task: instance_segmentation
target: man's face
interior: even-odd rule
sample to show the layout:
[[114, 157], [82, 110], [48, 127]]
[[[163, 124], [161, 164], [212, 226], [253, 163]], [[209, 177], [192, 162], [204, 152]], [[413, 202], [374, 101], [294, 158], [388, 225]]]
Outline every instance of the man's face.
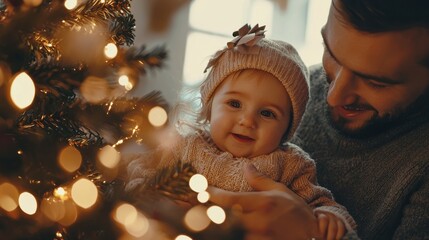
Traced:
[[[423, 107], [423, 97], [427, 97], [429, 93], [429, 69], [427, 61], [429, 54], [429, 30], [422, 28], [413, 28], [399, 31], [378, 33], [369, 33], [357, 31], [343, 19], [335, 8], [331, 7], [328, 20], [322, 31], [325, 47], [323, 58], [323, 65], [326, 72], [329, 85], [327, 100], [330, 110], [330, 115], [333, 125], [343, 133], [356, 136], [364, 136], [381, 130], [385, 125], [409, 113], [417, 107]], [[422, 63], [426, 58], [426, 66]]]
[[257, 70], [244, 70], [243, 72], [229, 75], [217, 89], [214, 94], [211, 112], [210, 127], [210, 132], [213, 140], [220, 150], [229, 152], [236, 157], [245, 157], [250, 158], [271, 153], [278, 148], [283, 135], [288, 130], [292, 109], [291, 102], [285, 89], [279, 80], [272, 75], [266, 72]]

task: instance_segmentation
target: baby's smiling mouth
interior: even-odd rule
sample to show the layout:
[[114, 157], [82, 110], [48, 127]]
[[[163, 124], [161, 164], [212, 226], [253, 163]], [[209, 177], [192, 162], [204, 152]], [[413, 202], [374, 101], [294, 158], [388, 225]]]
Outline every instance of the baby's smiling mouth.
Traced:
[[232, 136], [237, 140], [241, 142], [249, 142], [256, 141], [253, 138], [246, 136], [234, 133], [232, 133]]

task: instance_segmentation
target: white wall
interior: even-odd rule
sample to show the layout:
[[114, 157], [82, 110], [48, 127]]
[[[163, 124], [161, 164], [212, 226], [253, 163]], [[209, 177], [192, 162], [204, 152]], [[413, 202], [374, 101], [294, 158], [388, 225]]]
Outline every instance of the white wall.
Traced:
[[140, 96], [153, 90], [158, 90], [162, 91], [163, 95], [169, 103], [173, 103], [177, 100], [179, 92], [181, 88], [183, 71], [182, 67], [186, 43], [186, 35], [188, 31], [188, 17], [189, 5], [185, 5], [178, 10], [172, 19], [170, 27], [165, 33], [159, 34], [148, 31], [148, 1], [144, 0], [131, 1], [132, 8], [131, 9], [135, 19], [136, 19], [136, 31], [135, 46], [146, 45], [148, 50], [155, 46], [157, 46], [165, 44], [168, 52], [168, 58], [165, 62], [165, 66], [163, 68], [150, 70], [147, 75], [141, 77], [140, 82], [133, 94], [137, 96]]

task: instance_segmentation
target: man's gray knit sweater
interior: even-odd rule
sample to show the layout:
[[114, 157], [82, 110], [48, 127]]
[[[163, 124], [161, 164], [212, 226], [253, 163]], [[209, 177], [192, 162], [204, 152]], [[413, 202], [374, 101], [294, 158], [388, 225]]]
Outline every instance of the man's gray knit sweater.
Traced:
[[411, 117], [404, 123], [388, 130], [379, 135], [364, 139], [352, 139], [341, 134], [331, 127], [328, 119], [326, 97], [328, 86], [322, 66], [317, 66], [311, 69], [311, 97], [306, 113], [295, 138], [294, 142], [307, 151], [316, 162], [319, 184], [331, 190], [337, 202], [345, 206], [357, 222], [358, 235], [363, 239], [429, 239], [429, 110]]

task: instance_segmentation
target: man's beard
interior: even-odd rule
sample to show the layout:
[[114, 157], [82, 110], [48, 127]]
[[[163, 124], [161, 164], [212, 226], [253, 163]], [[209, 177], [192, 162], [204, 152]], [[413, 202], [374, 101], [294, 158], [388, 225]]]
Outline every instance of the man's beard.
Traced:
[[334, 121], [333, 116], [332, 109], [328, 104], [328, 109], [327, 113], [330, 124], [342, 134], [354, 138], [365, 138], [377, 135], [382, 133], [394, 127], [402, 124], [419, 115], [424, 114], [428, 115], [429, 105], [429, 88], [411, 104], [404, 109], [394, 109], [389, 113], [379, 117], [379, 113], [372, 107], [368, 105], [351, 104], [347, 107], [356, 108], [361, 108], [375, 111], [375, 114], [361, 126], [356, 128], [351, 129], [346, 125], [350, 122], [345, 118], [340, 117]]

